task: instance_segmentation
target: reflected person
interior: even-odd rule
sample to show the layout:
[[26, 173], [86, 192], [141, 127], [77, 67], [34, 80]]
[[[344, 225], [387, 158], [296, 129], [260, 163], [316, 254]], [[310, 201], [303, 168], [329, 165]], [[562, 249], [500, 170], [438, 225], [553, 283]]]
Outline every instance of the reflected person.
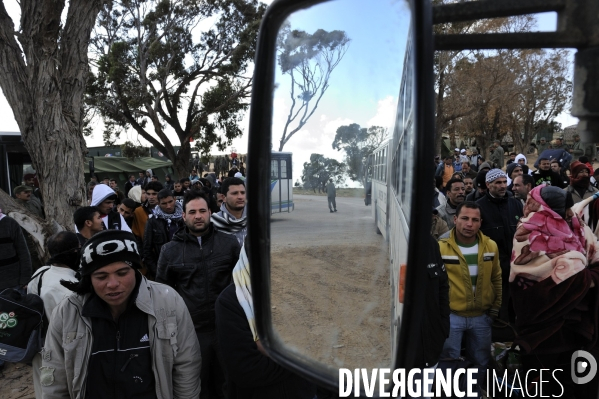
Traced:
[[249, 263], [244, 246], [241, 251], [238, 261], [233, 271], [233, 283], [226, 288], [217, 299], [215, 307], [217, 335], [221, 355], [227, 375], [227, 399], [233, 399], [314, 399], [316, 391], [316, 386], [282, 367], [272, 360], [261, 345], [257, 332], [254, 315]]

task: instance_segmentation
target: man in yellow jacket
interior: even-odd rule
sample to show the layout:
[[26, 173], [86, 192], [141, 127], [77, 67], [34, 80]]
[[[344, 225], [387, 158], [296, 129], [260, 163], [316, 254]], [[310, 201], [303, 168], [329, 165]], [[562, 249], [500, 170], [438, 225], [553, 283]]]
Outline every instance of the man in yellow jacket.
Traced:
[[499, 311], [502, 299], [502, 278], [497, 244], [479, 231], [482, 220], [479, 204], [473, 202], [464, 202], [457, 207], [454, 218], [455, 226], [450, 232], [449, 237], [439, 240], [440, 251], [449, 277], [450, 323], [450, 334], [443, 347], [442, 359], [455, 359], [460, 357], [462, 339], [464, 334], [468, 360], [476, 364], [484, 375], [490, 357], [491, 335], [491, 326]]

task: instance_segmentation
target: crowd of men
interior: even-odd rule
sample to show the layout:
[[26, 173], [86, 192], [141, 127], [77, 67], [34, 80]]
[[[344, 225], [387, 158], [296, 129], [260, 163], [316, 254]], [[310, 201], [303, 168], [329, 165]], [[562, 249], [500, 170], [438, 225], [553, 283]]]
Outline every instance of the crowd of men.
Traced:
[[[596, 252], [597, 242], [599, 207], [593, 200], [599, 197], [599, 174], [581, 148], [579, 136], [571, 148], [565, 147], [560, 137], [552, 146], [574, 155], [572, 162], [565, 168], [559, 159], [538, 158], [538, 169], [529, 168], [525, 155], [512, 153], [504, 164], [504, 150], [497, 140], [491, 148], [492, 154], [488, 163], [475, 150], [457, 149], [442, 160], [435, 158], [435, 194], [432, 211], [431, 235], [436, 238], [449, 281], [449, 326], [447, 336], [438, 341], [441, 359], [456, 359], [463, 355], [480, 370], [479, 382], [490, 365], [492, 342], [514, 342], [513, 349], [521, 357], [524, 370], [532, 370], [531, 381], [540, 381], [539, 369], [561, 370], [543, 392], [559, 396], [562, 388], [568, 397], [589, 397], [597, 393], [597, 377], [588, 385], [575, 385], [569, 375], [569, 364], [573, 351], [585, 349], [599, 359], [598, 336], [599, 306], [596, 289], [592, 289], [599, 281], [599, 259]], [[575, 213], [572, 208], [583, 201], [585, 205]]]
[[[47, 265], [33, 271], [24, 237], [17, 223], [0, 212], [0, 232], [7, 232], [7, 239], [0, 234], [0, 262], [13, 262], [5, 270], [0, 288], [16, 288], [40, 295], [50, 320], [43, 351], [33, 359], [35, 398], [120, 397], [156, 398], [315, 398], [316, 389], [314, 385], [280, 367], [267, 356], [256, 335], [247, 257], [243, 248], [247, 229], [245, 178], [235, 166], [221, 182], [210, 172], [201, 177], [195, 171], [178, 181], [158, 182], [151, 170], [130, 176], [122, 193], [113, 179], [91, 180], [89, 206], [79, 208], [72, 216], [76, 233], [61, 231], [47, 240], [50, 257]], [[31, 190], [24, 186], [15, 190], [16, 197], [26, 205], [31, 199]], [[39, 208], [36, 204], [28, 207], [32, 212]]]
[[[88, 186], [90, 205], [77, 210], [72, 217], [77, 233], [61, 232], [48, 239], [49, 266], [32, 268], [25, 238], [18, 223], [0, 212], [0, 261], [6, 266], [0, 288], [17, 288], [41, 295], [50, 322], [43, 351], [33, 361], [36, 398], [118, 397], [163, 398], [315, 398], [317, 387], [275, 364], [266, 354], [256, 334], [247, 258], [244, 247], [247, 225], [245, 179], [235, 167], [222, 182], [209, 172], [201, 178], [196, 171], [176, 182], [169, 176], [161, 183], [150, 170], [129, 176], [122, 193], [114, 179], [92, 180]], [[599, 206], [593, 201], [576, 214], [573, 205], [599, 197], [599, 172], [594, 170], [590, 159], [575, 146], [563, 149], [575, 157], [566, 168], [559, 159], [538, 158], [538, 169], [532, 170], [525, 155], [512, 153], [507, 160], [498, 141], [488, 162], [475, 150], [458, 149], [442, 160], [435, 158], [435, 196], [433, 201], [429, 274], [439, 277], [427, 282], [427, 301], [423, 335], [422, 368], [464, 355], [479, 371], [480, 384], [491, 361], [491, 342], [512, 342], [526, 370], [562, 370], [544, 392], [559, 396], [561, 388], [570, 397], [590, 397], [597, 392], [597, 380], [582, 387], [572, 383], [568, 373], [571, 353], [582, 348], [599, 358], [598, 339], [599, 292], [599, 245], [597, 241]], [[14, 190], [16, 199], [32, 213], [43, 216], [43, 204], [29, 180]], [[329, 212], [336, 212], [333, 183], [329, 198]], [[543, 377], [533, 371], [531, 379]], [[554, 148], [564, 146], [559, 139]]]

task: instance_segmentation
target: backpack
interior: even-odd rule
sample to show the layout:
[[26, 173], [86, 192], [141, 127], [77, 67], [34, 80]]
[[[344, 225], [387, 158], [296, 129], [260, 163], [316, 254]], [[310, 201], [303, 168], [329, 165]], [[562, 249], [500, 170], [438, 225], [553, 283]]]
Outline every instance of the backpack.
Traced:
[[[11, 362], [31, 362], [36, 353], [40, 351], [43, 346], [42, 333], [44, 326], [44, 305], [40, 296], [33, 294], [23, 294], [17, 290], [11, 288], [3, 290], [0, 294], [0, 360]], [[41, 276], [39, 285], [41, 286]]]

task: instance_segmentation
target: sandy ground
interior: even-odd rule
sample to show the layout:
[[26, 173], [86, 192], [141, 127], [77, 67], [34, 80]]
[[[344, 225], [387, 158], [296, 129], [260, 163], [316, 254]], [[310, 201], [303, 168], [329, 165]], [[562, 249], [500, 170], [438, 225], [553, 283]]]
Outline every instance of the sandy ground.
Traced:
[[14, 364], [6, 363], [3, 372], [4, 376], [0, 378], [0, 399], [34, 399], [35, 397], [32, 378], [31, 367], [22, 363]]
[[391, 361], [390, 318], [390, 294], [388, 269], [380, 270], [375, 259], [387, 257], [375, 246], [340, 245], [306, 248], [293, 248], [272, 255], [272, 287], [273, 323], [282, 340], [301, 354], [315, 359], [331, 367], [359, 368], [388, 367]]

